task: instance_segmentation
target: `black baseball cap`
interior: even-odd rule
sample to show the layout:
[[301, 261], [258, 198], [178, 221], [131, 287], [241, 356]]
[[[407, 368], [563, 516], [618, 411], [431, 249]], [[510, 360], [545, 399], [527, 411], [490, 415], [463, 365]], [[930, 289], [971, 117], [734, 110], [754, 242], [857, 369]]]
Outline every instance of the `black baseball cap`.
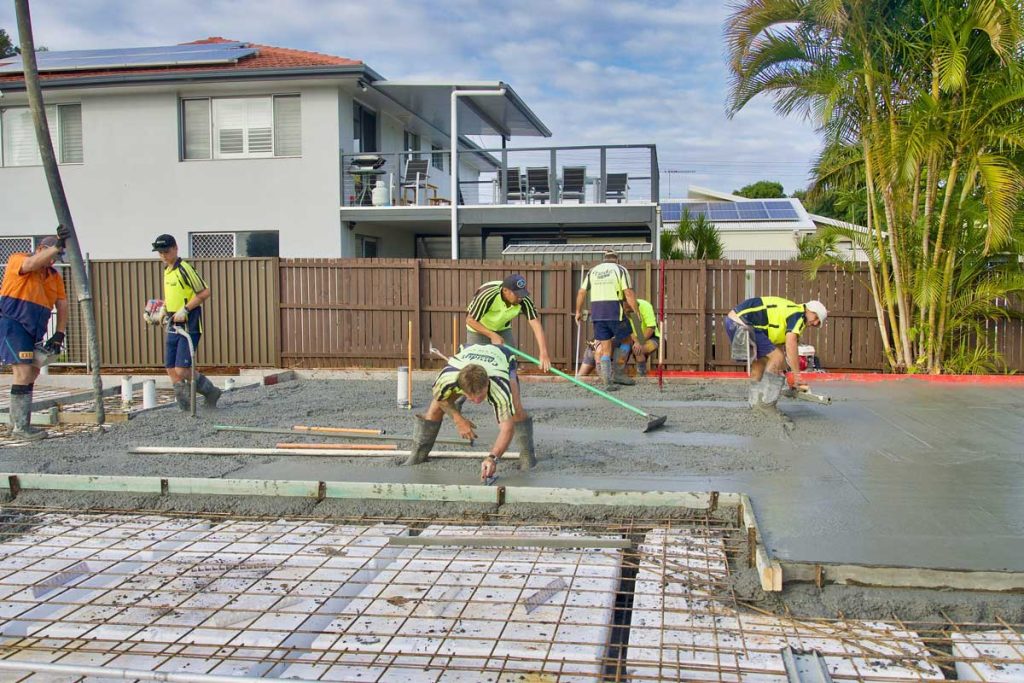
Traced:
[[172, 235], [166, 234], [159, 235], [153, 242], [152, 247], [153, 251], [162, 251], [177, 246], [176, 240]]
[[519, 297], [528, 297], [530, 296], [525, 279], [521, 274], [513, 274], [506, 277], [502, 282], [502, 287], [509, 289], [513, 294]]

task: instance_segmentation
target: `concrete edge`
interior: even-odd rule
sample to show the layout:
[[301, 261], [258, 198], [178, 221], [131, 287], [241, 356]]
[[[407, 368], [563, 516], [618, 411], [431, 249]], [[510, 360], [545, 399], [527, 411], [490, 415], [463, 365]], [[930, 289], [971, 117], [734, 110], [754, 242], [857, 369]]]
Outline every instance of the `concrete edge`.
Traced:
[[739, 494], [738, 521], [747, 534], [748, 554], [748, 561], [757, 569], [762, 589], [766, 592], [781, 592], [783, 588], [783, 569], [780, 563], [772, 558], [765, 545], [758, 524], [750, 498], [745, 494]]

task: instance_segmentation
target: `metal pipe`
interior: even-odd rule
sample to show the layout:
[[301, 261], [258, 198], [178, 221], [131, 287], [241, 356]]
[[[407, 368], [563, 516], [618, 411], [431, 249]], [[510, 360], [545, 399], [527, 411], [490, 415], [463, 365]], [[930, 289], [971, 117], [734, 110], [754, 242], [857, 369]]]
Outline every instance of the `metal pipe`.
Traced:
[[143, 409], [151, 409], [157, 407], [156, 381], [151, 379], [143, 381]]
[[453, 86], [450, 101], [450, 115], [451, 127], [450, 132], [452, 155], [450, 162], [451, 222], [451, 260], [459, 260], [458, 197], [459, 193], [458, 176], [458, 118], [457, 110], [459, 97], [488, 96], [504, 96], [507, 90], [502, 83], [497, 90], [458, 90]]

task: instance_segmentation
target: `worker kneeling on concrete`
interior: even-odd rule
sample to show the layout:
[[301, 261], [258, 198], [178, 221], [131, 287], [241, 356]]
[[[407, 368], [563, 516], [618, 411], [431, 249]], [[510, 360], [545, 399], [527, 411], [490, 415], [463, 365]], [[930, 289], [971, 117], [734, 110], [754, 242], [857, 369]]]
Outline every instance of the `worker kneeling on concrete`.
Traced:
[[[775, 405], [786, 384], [793, 389], [808, 391], [809, 387], [800, 381], [799, 348], [799, 337], [807, 326], [818, 327], [827, 319], [827, 310], [820, 301], [814, 300], [801, 304], [779, 297], [748, 298], [730, 311], [725, 322], [725, 329], [732, 345], [733, 360], [750, 361], [751, 384], [749, 399], [751, 405]], [[787, 362], [790, 369], [788, 376], [784, 374]], [[750, 358], [752, 346], [754, 350], [754, 359]]]
[[[657, 352], [660, 344], [661, 331], [652, 304], [647, 300], [637, 298], [638, 307], [637, 316], [630, 316], [630, 329], [632, 333], [632, 354], [636, 361], [637, 375], [643, 377], [647, 375], [648, 369], [648, 359]], [[636, 323], [638, 317], [641, 327], [637, 330]]]
[[433, 399], [425, 414], [416, 416], [411, 453], [404, 465], [415, 465], [426, 461], [438, 435], [444, 415], [450, 416], [460, 436], [468, 440], [476, 439], [475, 425], [460, 413], [456, 400], [463, 395], [471, 403], [479, 404], [485, 400], [491, 404], [499, 426], [499, 434], [481, 468], [481, 480], [486, 481], [495, 475], [497, 462], [506, 451], [515, 436], [517, 441], [520, 469], [527, 469], [535, 464], [532, 418], [528, 416], [522, 406], [516, 373], [516, 359], [505, 347], [485, 344], [465, 347], [449, 360], [436, 379], [433, 388]]

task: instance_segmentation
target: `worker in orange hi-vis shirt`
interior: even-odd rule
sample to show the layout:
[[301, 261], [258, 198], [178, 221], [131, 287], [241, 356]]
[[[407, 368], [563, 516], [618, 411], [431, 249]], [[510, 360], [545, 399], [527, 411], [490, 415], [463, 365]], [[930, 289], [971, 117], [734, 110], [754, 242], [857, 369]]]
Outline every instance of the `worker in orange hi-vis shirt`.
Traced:
[[[0, 290], [0, 362], [12, 366], [13, 379], [10, 392], [10, 414], [11, 436], [26, 440], [45, 439], [46, 433], [31, 426], [31, 408], [34, 383], [43, 365], [60, 353], [63, 346], [69, 311], [63, 279], [53, 266], [62, 253], [69, 231], [63, 226], [58, 226], [56, 237], [49, 236], [40, 240], [34, 253], [17, 253], [10, 255]], [[53, 308], [57, 311], [56, 332], [43, 343]]]

